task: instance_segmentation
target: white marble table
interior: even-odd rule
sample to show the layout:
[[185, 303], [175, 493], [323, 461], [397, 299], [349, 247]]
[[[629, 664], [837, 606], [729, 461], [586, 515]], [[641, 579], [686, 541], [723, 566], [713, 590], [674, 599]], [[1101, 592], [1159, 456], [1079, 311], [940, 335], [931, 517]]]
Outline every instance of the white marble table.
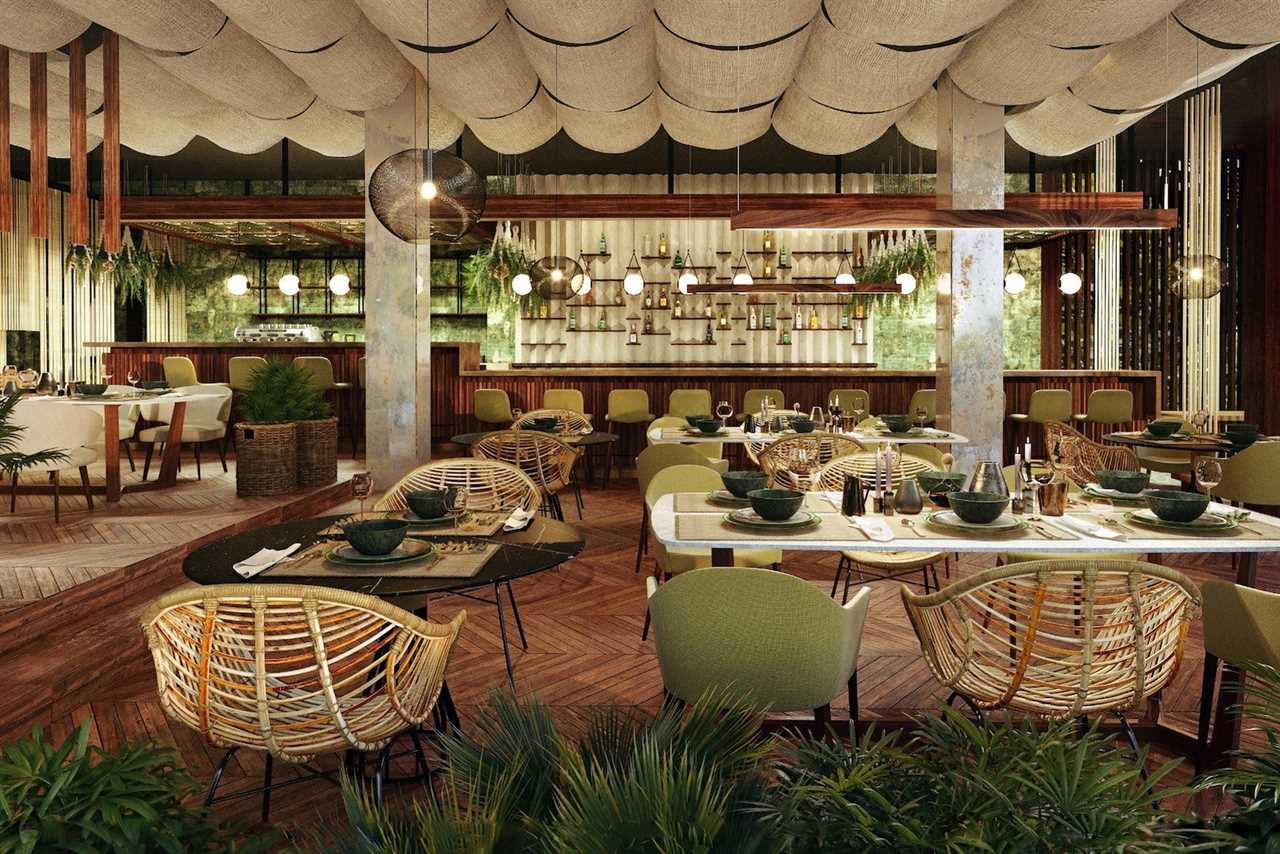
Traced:
[[[687, 432], [682, 428], [656, 428], [648, 431], [647, 437], [653, 444], [668, 443], [691, 443], [714, 442], [729, 444], [770, 444], [781, 439], [802, 435], [793, 431], [778, 433], [746, 433], [741, 426], [726, 426], [722, 435], [700, 435]], [[906, 445], [911, 444], [949, 445], [964, 444], [970, 440], [959, 434], [926, 427], [926, 433], [918, 436], [886, 434], [871, 430], [838, 431], [834, 434], [852, 438], [867, 447], [878, 444]]]

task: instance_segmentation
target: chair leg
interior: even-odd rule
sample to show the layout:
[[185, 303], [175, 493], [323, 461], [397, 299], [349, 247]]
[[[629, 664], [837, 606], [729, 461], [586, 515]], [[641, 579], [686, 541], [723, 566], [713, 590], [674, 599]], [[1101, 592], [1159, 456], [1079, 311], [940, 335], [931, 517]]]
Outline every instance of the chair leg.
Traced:
[[197, 479], [202, 480], [201, 469], [200, 443], [196, 442], [192, 444], [197, 471]]
[[228, 473], [228, 469], [226, 459], [226, 438], [225, 435], [222, 442], [217, 444], [217, 447], [223, 472]]
[[271, 754], [267, 752], [264, 771], [264, 786], [262, 802], [261, 819], [262, 823], [267, 823], [269, 818], [271, 788], [273, 771], [273, 758]]
[[125, 439], [120, 441], [125, 452], [127, 460], [129, 464], [131, 472], [136, 472], [136, 467], [131, 450], [131, 442], [127, 439]]
[[60, 522], [60, 472], [56, 470], [51, 472], [51, 477], [53, 488], [53, 499], [55, 523]]
[[203, 808], [206, 813], [208, 809], [214, 801], [216, 792], [224, 772], [229, 762], [238, 749], [238, 747], [233, 747], [226, 751], [223, 757], [216, 768], [213, 775], [210, 786], [203, 802]]
[[10, 513], [16, 512], [16, 504], [17, 488], [19, 475], [16, 469], [11, 476], [11, 490]]
[[847, 604], [849, 591], [851, 584], [854, 564], [852, 560], [850, 560], [846, 568], [845, 577], [842, 595], [842, 605]]
[[842, 575], [846, 568], [847, 558], [842, 554], [838, 563], [830, 596], [834, 598]]
[[849, 723], [849, 734], [852, 743], [856, 744], [859, 738], [860, 716], [860, 711], [858, 699], [858, 682], [856, 668], [848, 681]]
[[521, 619], [510, 581], [506, 582], [507, 591], [523, 649], [527, 651], [528, 647]]
[[383, 803], [383, 788], [390, 756], [391, 745], [390, 743], [380, 751], [375, 764], [374, 779], [374, 803], [376, 807], [381, 807]]
[[921, 567], [922, 579], [922, 583], [925, 594], [926, 593], [930, 592], [930, 584], [927, 566]]
[[145, 454], [143, 467], [142, 480], [146, 481], [148, 477], [150, 465], [152, 460], [155, 447], [155, 443], [148, 443]]
[[94, 507], [87, 466], [81, 466], [79, 469], [80, 477], [88, 510], [92, 511]]
[[828, 738], [831, 734], [831, 712], [829, 703], [814, 709], [814, 729], [813, 734], [814, 738], [819, 740]]
[[1205, 767], [1209, 745], [1209, 734], [1219, 668], [1219, 658], [1211, 653], [1205, 653], [1197, 733], [1197, 747], [1195, 759], [1195, 772], [1198, 777]]
[[642, 554], [647, 552], [648, 530], [648, 518], [647, 503], [642, 508], [642, 518], [640, 524], [640, 531], [633, 574], [638, 574], [642, 561]]
[[956, 699], [960, 699], [974, 714], [980, 725], [985, 726], [986, 722], [985, 716], [982, 710], [967, 696], [958, 692], [953, 691], [946, 701], [944, 705], [951, 706]]
[[[607, 489], [613, 463], [613, 450], [615, 442], [611, 441], [606, 444], [606, 455], [604, 472], [602, 480], [602, 486]], [[615, 433], [613, 424], [611, 421], [608, 431], [611, 434]]]
[[[1123, 712], [1117, 710], [1116, 714], [1121, 726], [1122, 731], [1129, 743], [1133, 751], [1135, 761], [1142, 758], [1142, 754], [1136, 734]], [[1139, 770], [1140, 775], [1142, 780], [1146, 781], [1148, 777], [1148, 773], [1145, 761], [1142, 761]]]

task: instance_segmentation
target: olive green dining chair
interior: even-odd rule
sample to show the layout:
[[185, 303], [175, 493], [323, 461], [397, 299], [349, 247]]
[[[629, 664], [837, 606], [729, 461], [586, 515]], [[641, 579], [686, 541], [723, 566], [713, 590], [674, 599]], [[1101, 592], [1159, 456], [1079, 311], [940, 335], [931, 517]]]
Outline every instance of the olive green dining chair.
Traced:
[[[696, 465], [711, 466], [713, 462], [693, 445], [670, 443], [652, 444], [638, 455], [636, 468], [639, 485], [639, 493], [642, 499], [642, 515], [634, 571], [638, 573], [642, 562], [642, 555], [648, 553], [648, 505], [643, 500], [649, 484], [656, 473], [662, 469], [674, 465]], [[663, 419], [655, 419], [655, 424]]]
[[1072, 395], [1069, 389], [1040, 388], [1033, 391], [1029, 399], [1027, 413], [1014, 413], [1009, 416], [1016, 426], [1027, 428], [1023, 437], [1030, 439], [1032, 434], [1032, 424], [1042, 425], [1048, 422], [1068, 422], [1072, 414]]
[[704, 389], [675, 389], [670, 393], [668, 402], [667, 415], [682, 418], [686, 416], [704, 415], [709, 417], [713, 414], [711, 393]]
[[[693, 464], [678, 464], [665, 467], [656, 472], [650, 480], [644, 494], [648, 518], [652, 519], [654, 505], [665, 495], [683, 492], [705, 493], [724, 488], [721, 476], [705, 465]], [[660, 581], [685, 572], [711, 565], [711, 552], [706, 549], [668, 549], [659, 542], [654, 542], [655, 569], [652, 576]], [[735, 549], [735, 564], [743, 566], [780, 569], [784, 554], [778, 549]], [[641, 639], [647, 638], [649, 623], [647, 615]]]
[[742, 409], [739, 414], [739, 420], [745, 419], [746, 415], [754, 415], [759, 413], [762, 401], [767, 397], [771, 400], [773, 407], [780, 410], [786, 406], [785, 393], [780, 389], [754, 388], [748, 390], [744, 396]]
[[843, 414], [848, 415], [852, 414], [855, 410], [860, 411], [866, 416], [871, 415], [869, 392], [863, 389], [837, 388], [830, 391], [828, 397], [828, 402], [834, 402], [840, 407]]
[[[647, 392], [642, 389], [613, 389], [608, 394], [606, 418], [609, 433], [616, 434], [618, 425], [649, 424], [655, 417], [651, 411]], [[613, 464], [615, 442], [611, 441], [606, 447], [606, 462], [603, 485], [607, 487]], [[619, 461], [619, 479], [621, 476], [621, 455]]]
[[1081, 423], [1092, 423], [1108, 425], [1126, 423], [1133, 420], [1133, 393], [1126, 389], [1096, 389], [1089, 395], [1085, 413], [1079, 413], [1072, 416], [1075, 421]]
[[199, 384], [196, 370], [191, 358], [184, 356], [168, 356], [163, 359], [162, 365], [165, 382], [171, 389]]
[[823, 595], [808, 582], [792, 575], [744, 566], [697, 569], [659, 585], [656, 578], [647, 579], [648, 603], [653, 622], [656, 651], [666, 694], [682, 702], [694, 702], [710, 691], [735, 690], [760, 709], [775, 712], [813, 710], [815, 735], [825, 738], [831, 725], [830, 704], [847, 690], [849, 703], [848, 736], [856, 740], [858, 716], [857, 667], [861, 641], [870, 603], [870, 589], [864, 587], [842, 607]]
[[[1228, 725], [1228, 717], [1238, 714], [1232, 707], [1240, 702], [1239, 682], [1241, 678], [1240, 665], [1251, 663], [1280, 667], [1280, 594], [1265, 591], [1220, 580], [1207, 580], [1201, 586], [1205, 654], [1197, 736], [1196, 773], [1200, 773], [1209, 759], [1211, 722], [1220, 730]], [[1224, 671], [1220, 698], [1215, 706], [1220, 671]]]
[[1256, 443], [1231, 457], [1219, 460], [1222, 471], [1222, 479], [1213, 491], [1215, 499], [1228, 501], [1239, 505], [1269, 507], [1280, 506], [1280, 456], [1280, 442], [1265, 441]]
[[498, 425], [504, 428], [510, 426], [514, 419], [508, 394], [505, 390], [481, 388], [475, 390], [473, 400], [475, 417], [483, 425]]
[[[723, 458], [723, 442], [697, 441], [688, 444], [704, 455], [719, 472], [728, 471], [729, 461]], [[651, 435], [654, 430], [683, 428], [687, 427], [687, 422], [683, 417], [669, 416], [664, 416], [654, 420], [646, 427], [646, 444], [650, 446], [655, 444]]]
[[914, 418], [914, 413], [919, 409], [924, 409], [927, 415], [927, 423], [933, 424], [936, 420], [936, 389], [918, 389], [912, 396], [909, 402], [906, 414]]
[[561, 410], [566, 410], [585, 415], [585, 405], [583, 393], [577, 389], [563, 389], [547, 389], [543, 395], [542, 409]]
[[241, 392], [248, 391], [252, 386], [252, 377], [253, 373], [268, 366], [267, 360], [260, 356], [235, 356], [228, 359], [228, 383], [234, 392]]

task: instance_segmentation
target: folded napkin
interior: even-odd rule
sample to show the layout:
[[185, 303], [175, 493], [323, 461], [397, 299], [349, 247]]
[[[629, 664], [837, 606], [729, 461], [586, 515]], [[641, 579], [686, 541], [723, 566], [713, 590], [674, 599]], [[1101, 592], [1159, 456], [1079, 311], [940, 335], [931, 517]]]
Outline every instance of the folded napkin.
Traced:
[[838, 491], [824, 491], [822, 495], [838, 513], [842, 511], [843, 497], [842, 493]]
[[887, 522], [882, 517], [866, 516], [853, 516], [848, 518], [849, 522], [860, 530], [871, 540], [883, 542], [892, 541], [894, 537], [892, 530]]
[[1122, 539], [1122, 534], [1117, 530], [1083, 519], [1064, 515], [1060, 517], [1054, 517], [1053, 521], [1058, 524], [1077, 533], [1096, 538], [1114, 540]]
[[295, 543], [285, 548], [277, 550], [264, 548], [247, 558], [232, 565], [234, 570], [246, 580], [268, 569], [292, 554], [300, 548], [300, 543]]
[[521, 508], [515, 508], [503, 524], [503, 530], [511, 532], [522, 530], [530, 524], [535, 515], [533, 512], [527, 511]]

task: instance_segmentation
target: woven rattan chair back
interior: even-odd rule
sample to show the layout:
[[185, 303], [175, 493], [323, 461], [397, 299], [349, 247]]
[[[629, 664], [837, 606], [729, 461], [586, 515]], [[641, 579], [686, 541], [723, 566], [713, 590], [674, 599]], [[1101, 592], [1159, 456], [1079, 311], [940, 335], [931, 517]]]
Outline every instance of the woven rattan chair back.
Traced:
[[[817, 473], [815, 490], [824, 491], [842, 491], [846, 475], [856, 475], [866, 479], [870, 484], [874, 477], [875, 465], [875, 453], [864, 451], [835, 458], [829, 462]], [[931, 471], [940, 469], [929, 460], [917, 456], [904, 454], [895, 460], [891, 475], [891, 488], [896, 490], [904, 479], [912, 478], [924, 471]]]
[[592, 423], [583, 413], [567, 409], [539, 409], [524, 414], [512, 424], [512, 429], [525, 429], [527, 425], [538, 419], [552, 417], [556, 418], [555, 434], [563, 436], [570, 435], [581, 435], [592, 432]]
[[1133, 450], [1127, 447], [1106, 445], [1095, 442], [1065, 424], [1057, 422], [1047, 422], [1045, 426], [1048, 454], [1057, 460], [1058, 469], [1066, 477], [1081, 487], [1097, 480], [1096, 472], [1100, 470], [1114, 470], [1135, 471], [1139, 470], [1139, 461]]
[[917, 595], [903, 585], [901, 597], [930, 669], [941, 684], [967, 697], [981, 709], [1011, 709], [1054, 719], [1125, 710], [1160, 692], [1174, 676], [1182, 659], [1186, 635], [1200, 608], [1200, 593], [1183, 574], [1165, 567], [1133, 561], [1045, 560], [1015, 564], [982, 572], [928, 595]]
[[569, 483], [573, 468], [578, 458], [578, 450], [553, 434], [530, 430], [506, 430], [492, 432], [484, 436], [471, 447], [471, 454], [476, 458], [504, 462], [515, 466], [525, 473], [548, 495], [555, 494]]
[[374, 511], [392, 511], [409, 509], [404, 496], [413, 491], [432, 489], [444, 489], [450, 486], [465, 487], [468, 491], [468, 508], [474, 510], [515, 510], [536, 511], [542, 501], [542, 494], [537, 484], [518, 468], [507, 463], [481, 459], [458, 458], [429, 463], [410, 472], [378, 500], [374, 506]]
[[[778, 440], [759, 453], [758, 462], [761, 468], [770, 478], [770, 485], [775, 488], [804, 490], [813, 489], [817, 474], [820, 470], [834, 459], [862, 451], [864, 447], [855, 440], [838, 434], [815, 433], [797, 435]], [[793, 459], [799, 450], [808, 454], [808, 471], [797, 471]]]
[[463, 610], [448, 624], [430, 623], [372, 596], [328, 588], [287, 584], [218, 585], [175, 591], [150, 604], [140, 620], [154, 660], [161, 706], [171, 718], [192, 728], [217, 747], [248, 747], [294, 763], [350, 749], [369, 751], [381, 749], [392, 737], [426, 721], [440, 693], [448, 659], [467, 615]]

